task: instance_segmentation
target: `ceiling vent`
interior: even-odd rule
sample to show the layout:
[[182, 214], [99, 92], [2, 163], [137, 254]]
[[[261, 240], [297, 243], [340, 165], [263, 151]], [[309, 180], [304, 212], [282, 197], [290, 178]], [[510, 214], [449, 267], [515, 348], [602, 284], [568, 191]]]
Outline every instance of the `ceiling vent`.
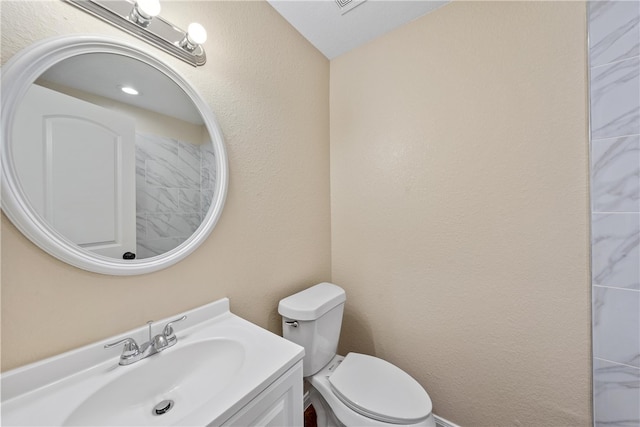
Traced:
[[343, 15], [352, 10], [356, 7], [365, 2], [367, 0], [335, 0], [336, 4], [337, 4], [342, 15]]

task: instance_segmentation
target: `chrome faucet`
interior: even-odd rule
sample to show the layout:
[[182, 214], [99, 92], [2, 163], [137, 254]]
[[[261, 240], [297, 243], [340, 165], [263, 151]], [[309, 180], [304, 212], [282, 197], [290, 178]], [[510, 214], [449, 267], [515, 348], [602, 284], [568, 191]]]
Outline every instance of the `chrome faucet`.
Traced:
[[139, 346], [133, 338], [125, 338], [116, 342], [104, 345], [104, 349], [112, 348], [121, 344], [125, 344], [119, 362], [120, 365], [128, 365], [160, 352], [176, 344], [177, 338], [172, 325], [177, 322], [185, 320], [187, 317], [186, 315], [179, 318], [168, 322], [163, 329], [162, 333], [152, 337], [152, 327], [153, 321], [147, 322], [149, 331], [149, 340]]

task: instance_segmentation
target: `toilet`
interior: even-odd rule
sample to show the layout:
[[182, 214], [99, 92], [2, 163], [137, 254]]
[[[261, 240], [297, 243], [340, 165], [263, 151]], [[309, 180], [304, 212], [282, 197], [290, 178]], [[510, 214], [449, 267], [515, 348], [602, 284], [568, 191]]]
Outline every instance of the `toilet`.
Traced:
[[318, 427], [402, 426], [413, 427], [435, 427], [431, 398], [416, 380], [396, 366], [379, 358], [354, 352], [344, 356], [336, 355], [346, 297], [345, 291], [337, 285], [324, 282], [280, 300], [278, 311], [283, 318], [283, 337], [304, 347], [303, 374], [310, 387], [309, 395], [317, 415]]

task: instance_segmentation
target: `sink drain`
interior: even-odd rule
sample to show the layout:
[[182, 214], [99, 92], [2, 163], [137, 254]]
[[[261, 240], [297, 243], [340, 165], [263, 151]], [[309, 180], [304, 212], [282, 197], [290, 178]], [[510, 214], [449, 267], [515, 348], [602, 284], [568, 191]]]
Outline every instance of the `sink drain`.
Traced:
[[153, 415], [162, 415], [166, 413], [170, 410], [171, 410], [174, 405], [174, 401], [172, 400], [163, 400], [154, 407], [153, 412], [152, 410]]

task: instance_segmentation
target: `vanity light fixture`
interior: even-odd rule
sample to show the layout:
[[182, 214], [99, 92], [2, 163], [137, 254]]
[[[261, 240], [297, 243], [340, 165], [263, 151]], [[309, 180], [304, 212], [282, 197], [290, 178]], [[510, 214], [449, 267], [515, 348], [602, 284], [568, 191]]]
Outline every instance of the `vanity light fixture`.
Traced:
[[135, 2], [135, 3], [131, 11], [130, 18], [132, 21], [146, 28], [154, 17], [158, 16], [161, 10], [161, 6], [159, 0], [139, 0]]
[[160, 16], [161, 5], [159, 0], [65, 0], [66, 2], [75, 6], [131, 34], [136, 36], [194, 66], [204, 65], [206, 61], [205, 51], [202, 45], [207, 39], [206, 31], [202, 25], [195, 23], [190, 24], [187, 31], [182, 30]]
[[205, 43], [207, 39], [207, 35], [206, 31], [204, 27], [198, 23], [191, 23], [188, 27], [184, 38], [180, 44], [183, 48], [192, 53], [200, 45]]

